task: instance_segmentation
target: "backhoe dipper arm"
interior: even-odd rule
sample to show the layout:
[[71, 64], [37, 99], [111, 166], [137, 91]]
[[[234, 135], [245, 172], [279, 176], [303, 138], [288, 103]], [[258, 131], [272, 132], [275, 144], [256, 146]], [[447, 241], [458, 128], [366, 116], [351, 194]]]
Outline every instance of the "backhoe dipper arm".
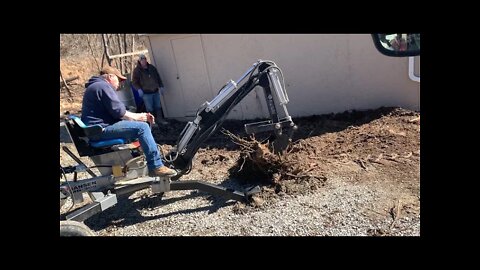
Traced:
[[[261, 86], [263, 88], [267, 105], [271, 120], [264, 121], [245, 125], [246, 132], [249, 134], [257, 132], [274, 131], [275, 138], [282, 142], [275, 145], [278, 151], [285, 148], [293, 132], [296, 128], [289, 115], [286, 106], [289, 100], [284, 85], [281, 71], [274, 62], [270, 61], [259, 60], [236, 81], [230, 80], [227, 84], [222, 87], [217, 96], [213, 98], [210, 102], [205, 102], [199, 109], [194, 120], [187, 123], [180, 135], [176, 145], [165, 157], [166, 163], [171, 166], [179, 172], [176, 178], [189, 173], [192, 165], [192, 160], [202, 143], [206, 140], [219, 129], [230, 112], [241, 100], [257, 86]], [[282, 118], [280, 118], [276, 107], [279, 106], [283, 109]], [[288, 132], [283, 132], [282, 129], [288, 129]]]

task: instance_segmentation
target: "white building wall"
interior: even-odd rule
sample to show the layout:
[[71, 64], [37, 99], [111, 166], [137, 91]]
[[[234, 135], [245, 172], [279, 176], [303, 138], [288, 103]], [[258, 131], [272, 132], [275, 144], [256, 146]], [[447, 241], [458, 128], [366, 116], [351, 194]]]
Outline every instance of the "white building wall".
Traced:
[[[398, 106], [415, 110], [420, 110], [420, 84], [409, 79], [408, 74], [408, 58], [387, 57], [381, 54], [375, 49], [370, 34], [208, 34], [204, 35], [194, 34], [192, 35], [149, 35], [149, 49], [154, 64], [156, 64], [168, 90], [164, 97], [164, 105], [167, 117], [180, 118], [192, 116], [185, 112], [187, 102], [200, 105], [207, 100], [200, 100], [200, 96], [213, 98], [220, 88], [230, 79], [237, 80], [257, 59], [272, 60], [282, 69], [290, 101], [288, 105], [289, 113], [293, 116], [305, 116], [317, 114], [332, 113], [353, 109], [370, 109], [382, 106]], [[182, 91], [181, 79], [183, 75], [178, 73], [175, 57], [175, 40], [185, 38], [200, 45], [192, 45], [192, 66], [197, 66], [197, 70], [202, 69], [198, 74], [204, 74], [206, 81], [201, 81], [202, 89], [195, 88], [203, 94], [193, 94]], [[255, 89], [233, 111], [228, 118], [241, 119], [249, 119], [267, 116], [261, 89]], [[186, 60], [189, 56], [182, 56], [183, 65], [190, 65]], [[197, 62], [203, 57], [205, 71]], [[189, 50], [183, 50], [181, 54], [189, 54]], [[415, 73], [419, 76], [419, 66]]]

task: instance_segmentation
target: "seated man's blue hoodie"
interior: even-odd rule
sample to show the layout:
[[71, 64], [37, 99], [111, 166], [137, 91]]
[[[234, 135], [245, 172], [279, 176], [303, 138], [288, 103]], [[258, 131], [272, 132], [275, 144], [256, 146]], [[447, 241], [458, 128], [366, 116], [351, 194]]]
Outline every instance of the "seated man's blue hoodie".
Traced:
[[121, 118], [126, 114], [126, 107], [119, 99], [114, 88], [104, 78], [97, 76], [93, 76], [85, 85], [86, 89], [84, 93], [82, 107], [82, 113], [81, 120], [88, 126], [90, 125], [99, 124], [103, 127], [113, 124], [121, 120]]

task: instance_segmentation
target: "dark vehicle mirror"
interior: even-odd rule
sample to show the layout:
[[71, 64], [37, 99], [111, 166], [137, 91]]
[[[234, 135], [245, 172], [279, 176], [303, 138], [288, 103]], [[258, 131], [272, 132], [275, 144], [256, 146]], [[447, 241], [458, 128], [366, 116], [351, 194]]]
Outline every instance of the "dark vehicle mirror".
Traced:
[[420, 55], [420, 34], [414, 34], [410, 33], [406, 34], [395, 33], [393, 34], [372, 34], [372, 36], [375, 46], [379, 52], [385, 55], [389, 56], [398, 57], [415, 56]]

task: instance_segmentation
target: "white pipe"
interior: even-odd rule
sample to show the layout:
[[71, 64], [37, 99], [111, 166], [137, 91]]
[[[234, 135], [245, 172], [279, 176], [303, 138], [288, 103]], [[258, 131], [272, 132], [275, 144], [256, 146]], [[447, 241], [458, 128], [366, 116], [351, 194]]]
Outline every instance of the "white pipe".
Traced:
[[416, 76], [414, 73], [414, 69], [415, 57], [409, 57], [409, 63], [408, 74], [410, 79], [417, 82], [420, 82], [420, 77]]

